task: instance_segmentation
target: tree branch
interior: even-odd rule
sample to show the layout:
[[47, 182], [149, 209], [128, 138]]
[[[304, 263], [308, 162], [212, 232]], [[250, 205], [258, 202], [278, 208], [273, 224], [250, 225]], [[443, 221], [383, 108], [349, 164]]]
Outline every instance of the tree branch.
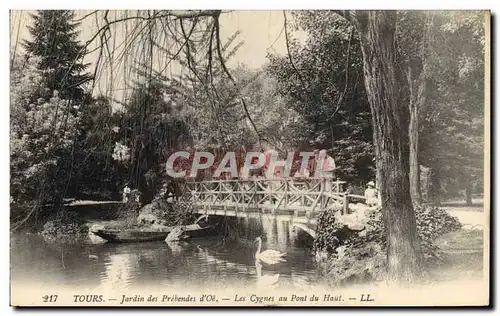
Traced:
[[348, 86], [349, 72], [349, 65], [350, 53], [351, 41], [354, 27], [351, 27], [350, 30], [349, 40], [348, 45], [348, 49], [346, 58], [345, 71], [346, 72], [345, 79], [345, 84], [343, 92], [341, 94], [338, 99], [336, 108], [334, 112], [331, 116], [332, 119], [337, 113], [340, 109], [343, 100], [347, 91]]
[[286, 12], [287, 11], [283, 10], [284, 22], [285, 41], [286, 41], [287, 54], [291, 65], [293, 69], [297, 75], [302, 87], [305, 92], [306, 90], [306, 88], [304, 82], [300, 73], [296, 67], [294, 63], [290, 52], [289, 39], [287, 28], [287, 21]]
[[[216, 42], [216, 47], [219, 59], [222, 67], [225, 73], [236, 88], [238, 88], [238, 86], [236, 82], [230, 73], [226, 66], [222, 53], [220, 36], [219, 21], [217, 17], [214, 22], [215, 24], [215, 31], [217, 43]], [[262, 148], [261, 139], [262, 141], [262, 139], [260, 134], [258, 130], [249, 113], [246, 103], [242, 97], [238, 94], [239, 96], [240, 101], [249, 120], [253, 128], [257, 135], [259, 142]]]

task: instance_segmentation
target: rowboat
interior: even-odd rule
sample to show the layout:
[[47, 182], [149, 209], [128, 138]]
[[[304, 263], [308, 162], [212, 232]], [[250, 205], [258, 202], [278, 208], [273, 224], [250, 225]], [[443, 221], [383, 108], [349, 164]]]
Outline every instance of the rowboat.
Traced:
[[[159, 228], [147, 228], [138, 227], [118, 228], [108, 227], [92, 229], [91, 232], [96, 235], [110, 242], [125, 243], [136, 242], [159, 241], [163, 241], [177, 226], [166, 226]], [[198, 223], [199, 219], [193, 224], [181, 226], [184, 232], [184, 235], [190, 238], [204, 237], [215, 233], [215, 228], [212, 226], [202, 226]]]

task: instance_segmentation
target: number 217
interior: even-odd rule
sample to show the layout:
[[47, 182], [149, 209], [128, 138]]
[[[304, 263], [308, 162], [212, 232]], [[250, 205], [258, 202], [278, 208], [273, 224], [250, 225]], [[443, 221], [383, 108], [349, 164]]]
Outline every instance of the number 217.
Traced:
[[47, 303], [45, 302], [56, 302], [58, 297], [58, 295], [46, 295], [42, 297], [43, 301], [43, 302]]

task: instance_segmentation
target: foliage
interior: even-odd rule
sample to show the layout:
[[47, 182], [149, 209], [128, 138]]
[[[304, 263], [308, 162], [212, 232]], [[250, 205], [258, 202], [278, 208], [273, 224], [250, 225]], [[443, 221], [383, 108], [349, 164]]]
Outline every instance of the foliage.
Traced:
[[363, 60], [359, 40], [351, 24], [333, 12], [327, 11], [302, 11], [293, 13], [297, 28], [309, 35], [304, 44], [290, 38], [288, 56], [269, 55], [268, 73], [276, 79], [279, 91], [288, 106], [297, 112], [300, 118], [297, 124], [294, 146], [300, 148], [313, 146], [328, 149], [328, 153], [336, 159], [339, 176], [348, 181], [366, 181], [374, 178], [372, 132], [370, 111], [364, 87], [363, 70]]
[[[261, 145], [258, 137], [265, 144], [282, 151], [289, 149], [291, 141], [295, 117], [293, 109], [290, 109], [276, 91], [277, 81], [261, 69], [253, 70], [241, 65], [232, 70], [232, 76], [237, 86], [221, 71], [213, 70], [210, 78], [204, 79], [200, 82], [185, 79], [180, 91], [183, 96], [181, 113], [187, 123], [192, 140], [192, 148], [200, 150], [238, 150], [242, 148], [254, 148]], [[259, 136], [250, 124], [248, 115], [256, 125]], [[247, 116], [241, 100], [244, 99], [248, 112]]]
[[[420, 12], [398, 11], [398, 51], [402, 56], [405, 68], [423, 59], [425, 64], [426, 104], [420, 111], [419, 155], [421, 164], [432, 168], [442, 180], [433, 191], [453, 195], [470, 184], [477, 191], [481, 191], [483, 151], [484, 57], [484, 32], [482, 11], [462, 11]], [[277, 80], [278, 90], [290, 108], [295, 109], [300, 116], [300, 126], [295, 129], [295, 140], [300, 144], [311, 142], [316, 146], [330, 149], [329, 154], [336, 158], [340, 176], [349, 181], [355, 181], [372, 179], [374, 175], [372, 162], [373, 155], [371, 119], [363, 81], [363, 63], [359, 40], [348, 22], [333, 12], [325, 11], [302, 11], [293, 13], [297, 29], [308, 34], [304, 44], [292, 38], [289, 42], [289, 56], [269, 55], [269, 64], [267, 70]], [[428, 28], [429, 35], [425, 36], [421, 26]], [[415, 76], [422, 69], [412, 69]]]
[[[41, 72], [45, 88], [49, 91], [57, 90], [61, 98], [74, 105], [71, 109], [71, 113], [80, 117], [70, 151], [66, 153], [65, 166], [58, 166], [65, 175], [67, 186], [62, 194], [80, 199], [111, 199], [116, 196], [119, 168], [118, 164], [114, 164], [110, 154], [113, 135], [110, 128], [107, 124], [112, 122], [112, 116], [110, 104], [104, 97], [92, 98], [86, 89], [86, 85], [93, 77], [86, 71], [89, 65], [82, 62], [86, 52], [86, 47], [79, 42], [79, 23], [74, 22], [74, 12], [70, 10], [38, 10], [32, 17], [32, 25], [28, 27], [31, 36], [30, 40], [24, 40], [25, 58], [35, 58], [39, 60], [37, 67]], [[33, 87], [29, 93], [28, 99], [35, 100], [43, 95], [38, 91], [40, 87]]]
[[43, 95], [49, 95], [49, 90], [45, 87], [44, 72], [38, 68], [39, 61], [35, 58], [25, 61], [22, 65], [17, 64], [12, 68], [10, 101], [11, 109], [11, 144], [10, 148], [11, 170], [11, 195], [14, 208], [23, 211], [14, 217], [21, 216], [30, 209], [32, 213], [47, 203], [55, 203], [63, 194], [66, 184], [66, 177], [64, 177], [64, 168], [68, 161], [67, 156], [73, 143], [75, 130], [80, 118], [73, 110], [79, 106], [71, 106], [69, 101], [60, 98], [55, 90], [52, 97], [40, 98], [34, 103], [29, 102], [34, 91], [43, 91]]
[[126, 146], [116, 141], [112, 156], [114, 160], [116, 160], [120, 162], [128, 162], [130, 159], [130, 149]]
[[104, 200], [115, 199], [121, 199], [120, 192], [126, 180], [126, 169], [120, 162], [113, 159], [114, 146], [120, 139], [117, 129], [121, 120], [121, 114], [112, 111], [111, 101], [102, 96], [87, 100], [79, 110], [81, 118], [78, 128], [77, 135], [70, 159], [73, 163], [73, 167], [70, 171], [71, 179], [67, 194], [69, 196], [80, 199]]
[[428, 92], [427, 103], [421, 114], [420, 144], [422, 164], [431, 168], [432, 187], [428, 188], [435, 200], [442, 196], [455, 197], [463, 189], [482, 193], [484, 150], [484, 46], [485, 40], [483, 11], [440, 11], [433, 12], [430, 37], [427, 78]]
[[138, 83], [125, 107], [125, 111], [121, 114], [121, 118], [118, 126], [119, 130], [117, 134], [119, 144], [112, 149], [123, 152], [126, 148], [128, 153], [124, 158], [131, 157], [125, 164], [128, 175], [128, 186], [141, 190], [143, 203], [149, 203], [156, 193], [162, 166], [167, 160], [170, 153], [189, 144], [190, 140], [189, 132], [184, 118], [179, 112], [179, 94], [175, 88], [176, 82], [154, 80], [146, 83]]
[[433, 244], [436, 238], [450, 232], [459, 230], [462, 226], [457, 217], [448, 214], [445, 210], [435, 207], [420, 207], [416, 209], [416, 216], [418, 232], [424, 252], [424, 257], [432, 259], [439, 258], [439, 253], [437, 247]]
[[69, 10], [38, 10], [32, 17], [32, 25], [28, 26], [31, 38], [23, 42], [25, 53], [24, 62], [29, 64], [29, 60], [37, 60], [35, 72], [39, 77], [30, 88], [25, 89], [24, 98], [30, 103], [36, 103], [39, 98], [49, 99], [47, 94], [58, 90], [58, 95], [68, 103], [70, 115], [79, 116], [79, 122], [69, 127], [73, 134], [72, 143], [60, 159], [63, 163], [58, 165], [58, 169], [66, 183], [64, 191], [56, 193], [62, 197], [69, 196], [80, 199], [111, 199], [116, 196], [119, 168], [118, 164], [114, 163], [111, 157], [113, 134], [108, 123], [112, 124], [113, 117], [109, 101], [102, 97], [92, 98], [86, 89], [85, 84], [91, 80], [92, 76], [85, 72], [89, 65], [82, 62], [87, 47], [79, 43], [79, 23], [74, 22], [74, 12]]
[[[253, 119], [263, 142], [272, 148], [282, 153], [286, 152], [295, 146], [296, 139], [300, 117], [296, 111], [286, 103], [284, 98], [278, 92], [278, 83], [276, 79], [264, 70], [252, 70], [240, 65], [235, 70], [235, 76], [240, 88], [240, 93], [247, 102], [249, 114]], [[244, 145], [257, 146], [257, 136], [247, 123], [243, 128], [242, 132], [246, 135], [253, 135], [250, 142], [246, 141]]]
[[62, 210], [61, 210], [49, 217], [40, 233], [46, 241], [55, 241], [59, 242], [63, 241], [68, 242], [73, 242], [80, 241], [86, 238], [88, 234], [88, 228], [85, 224], [85, 222], [78, 213]]
[[[363, 230], [357, 231], [350, 229], [339, 220], [337, 211], [324, 211], [319, 215], [314, 248], [318, 254], [327, 253], [326, 260], [320, 260], [320, 271], [326, 275], [333, 284], [345, 284], [353, 282], [365, 282], [369, 280], [378, 280], [383, 277], [385, 270], [386, 250], [387, 244], [383, 218], [380, 211], [371, 212], [368, 220]], [[415, 208], [417, 223], [417, 229], [425, 260], [430, 263], [440, 259], [439, 249], [434, 243], [437, 237], [460, 229], [461, 225], [457, 218], [450, 215], [444, 210], [434, 207], [423, 206]]]
[[[153, 210], [154, 215], [159, 221], [154, 223], [169, 226], [185, 225], [192, 222], [193, 218], [193, 211], [191, 203], [186, 199], [180, 199], [173, 201], [168, 200], [165, 198], [157, 198], [151, 202], [151, 207]], [[138, 223], [141, 224], [152, 224], [150, 223]]]
[[127, 202], [123, 204], [118, 208], [117, 213], [117, 217], [121, 222], [127, 226], [135, 225], [137, 221], [137, 217], [139, 214], [141, 206], [141, 193], [136, 189], [130, 192]]

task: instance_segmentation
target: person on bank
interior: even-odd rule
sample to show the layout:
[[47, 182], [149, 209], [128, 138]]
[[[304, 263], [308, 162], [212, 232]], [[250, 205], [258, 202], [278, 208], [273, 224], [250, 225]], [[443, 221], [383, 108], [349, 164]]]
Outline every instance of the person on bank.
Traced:
[[129, 185], [126, 185], [123, 190], [122, 198], [122, 202], [125, 203], [129, 202], [128, 201], [130, 196], [131, 190], [128, 186]]

